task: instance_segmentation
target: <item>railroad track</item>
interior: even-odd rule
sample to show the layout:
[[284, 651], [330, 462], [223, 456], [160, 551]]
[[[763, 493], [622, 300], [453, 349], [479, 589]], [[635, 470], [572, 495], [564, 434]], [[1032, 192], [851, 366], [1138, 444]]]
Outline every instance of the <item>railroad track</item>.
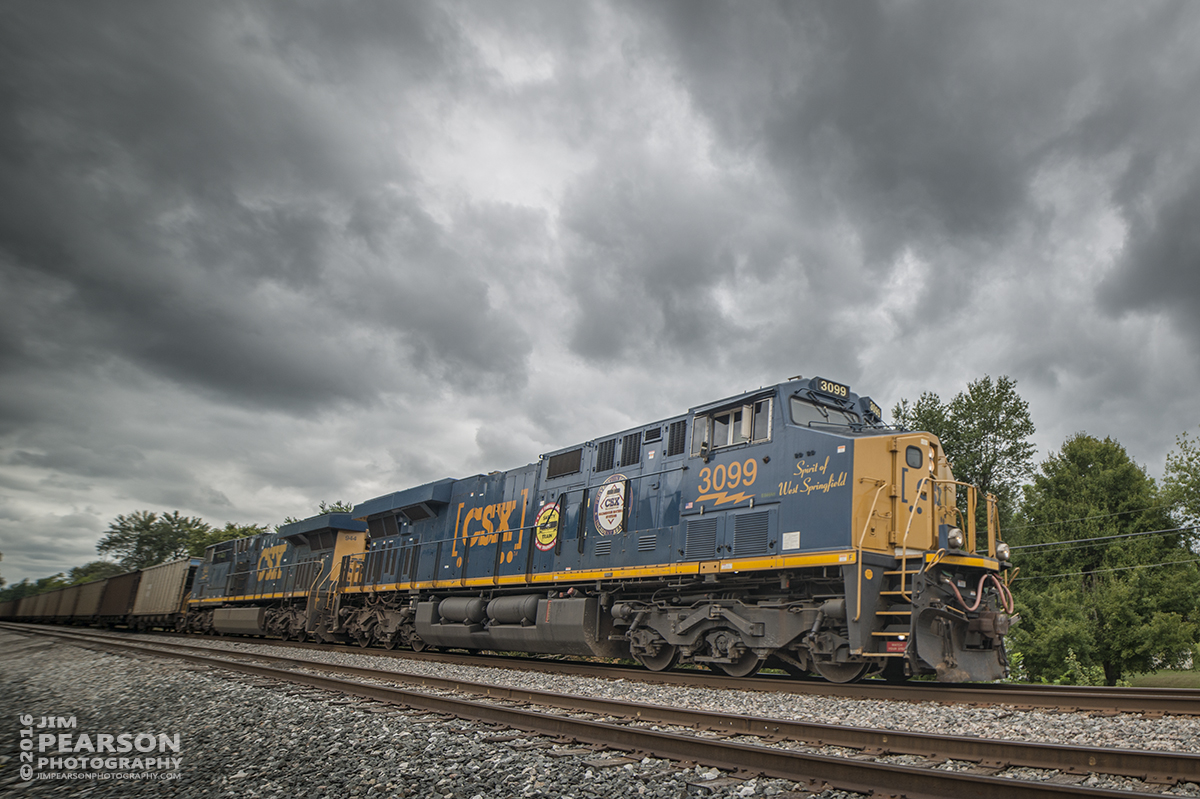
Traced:
[[[27, 627], [22, 632], [51, 636], [87, 647], [178, 659], [198, 664], [424, 710], [463, 717], [627, 751], [819, 784], [824, 782], [844, 790], [925, 796], [1015, 797], [1020, 796], [1160, 796], [1016, 779], [995, 776], [1010, 767], [1047, 769], [1069, 774], [1103, 773], [1133, 777], [1157, 783], [1200, 782], [1200, 755], [1038, 744], [845, 727], [717, 713], [503, 687], [267, 655], [168, 641], [132, 641], [121, 636]], [[787, 743], [855, 749], [853, 757], [835, 757], [787, 748]], [[898, 755], [917, 756], [933, 767], [914, 767], [876, 761]], [[473, 694], [475, 699], [413, 691], [385, 683], [417, 684], [429, 690]], [[608, 719], [626, 719], [626, 724], [532, 710], [531, 706]], [[720, 737], [650, 729], [650, 725], [716, 732]], [[977, 764], [969, 772], [944, 770], [947, 761]], [[757, 738], [757, 744], [731, 738]]]
[[[227, 638], [231, 641], [260, 642], [282, 647], [452, 663], [460, 665], [506, 668], [662, 684], [894, 701], [976, 705], [1009, 705], [1019, 709], [1050, 708], [1065, 711], [1200, 716], [1200, 690], [1021, 684], [951, 684], [928, 682], [888, 683], [875, 680], [849, 684], [834, 684], [819, 680], [800, 680], [782, 675], [736, 678], [701, 670], [648, 671], [642, 667], [568, 660], [437, 651], [391, 650], [277, 640]], [[0, 623], [10, 629], [43, 629], [40, 625]], [[177, 640], [198, 640], [196, 635], [166, 634]]]

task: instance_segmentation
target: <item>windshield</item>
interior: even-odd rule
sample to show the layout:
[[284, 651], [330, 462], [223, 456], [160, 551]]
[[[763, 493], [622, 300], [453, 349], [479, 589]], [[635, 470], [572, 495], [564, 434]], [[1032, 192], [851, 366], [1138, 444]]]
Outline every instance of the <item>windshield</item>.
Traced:
[[861, 420], [857, 414], [835, 408], [820, 405], [795, 397], [791, 397], [790, 404], [792, 419], [795, 424], [805, 426], [815, 423], [842, 425], [860, 424]]

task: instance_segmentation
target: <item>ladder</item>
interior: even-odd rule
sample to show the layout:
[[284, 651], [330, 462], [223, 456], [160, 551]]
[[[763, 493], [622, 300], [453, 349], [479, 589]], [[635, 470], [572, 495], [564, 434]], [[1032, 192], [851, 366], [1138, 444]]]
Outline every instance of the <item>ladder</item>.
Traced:
[[885, 658], [904, 658], [912, 630], [912, 581], [920, 572], [905, 569], [884, 571], [884, 576], [888, 584], [888, 589], [880, 591], [880, 596], [885, 598], [888, 603], [887, 609], [877, 612], [883, 623], [883, 629], [872, 631], [872, 640], [881, 642], [880, 648], [884, 651], [864, 652], [863, 656]]

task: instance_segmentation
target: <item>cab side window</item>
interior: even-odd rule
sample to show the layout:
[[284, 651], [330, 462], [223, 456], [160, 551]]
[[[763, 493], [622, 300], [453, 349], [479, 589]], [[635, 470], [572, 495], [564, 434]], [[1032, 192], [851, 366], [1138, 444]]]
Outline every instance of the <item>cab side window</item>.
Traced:
[[767, 398], [747, 404], [719, 410], [703, 415], [698, 415], [693, 419], [692, 455], [697, 456], [708, 450], [716, 450], [741, 444], [768, 441], [771, 435], [771, 399]]

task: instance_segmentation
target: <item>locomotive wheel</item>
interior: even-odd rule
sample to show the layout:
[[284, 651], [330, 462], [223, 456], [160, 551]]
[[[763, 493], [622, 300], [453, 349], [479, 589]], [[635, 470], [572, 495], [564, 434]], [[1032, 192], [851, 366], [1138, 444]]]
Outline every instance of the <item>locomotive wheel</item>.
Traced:
[[673, 645], [666, 644], [661, 646], [658, 653], [654, 656], [638, 655], [634, 657], [648, 669], [652, 671], [659, 672], [668, 670], [678, 663], [679, 653], [678, 647]]
[[833, 683], [849, 683], [859, 680], [865, 675], [871, 664], [867, 663], [839, 663], [814, 661], [813, 666], [815, 671], [826, 680]]
[[390, 650], [395, 650], [399, 642], [397, 635], [391, 635], [384, 639], [383, 645], [385, 649]]
[[764, 661], [760, 658], [753, 651], [747, 650], [743, 655], [740, 660], [734, 663], [712, 663], [711, 666], [722, 671], [727, 675], [733, 677], [749, 677], [758, 672]]
[[420, 638], [414, 635], [411, 640], [410, 645], [414, 652], [422, 652], [426, 647], [426, 643]]

